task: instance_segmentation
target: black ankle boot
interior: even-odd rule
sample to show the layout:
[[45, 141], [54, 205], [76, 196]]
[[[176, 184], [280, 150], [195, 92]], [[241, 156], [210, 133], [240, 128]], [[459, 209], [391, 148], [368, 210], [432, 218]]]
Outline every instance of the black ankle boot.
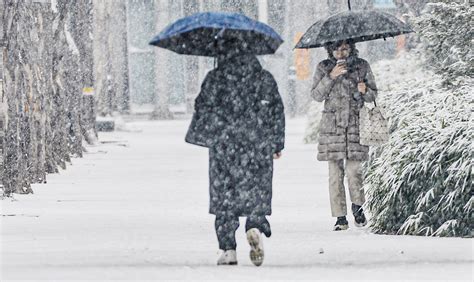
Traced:
[[336, 231], [347, 230], [348, 228], [348, 222], [345, 216], [341, 216], [343, 217], [337, 217], [337, 220], [333, 230]]
[[361, 206], [354, 204], [352, 204], [352, 210], [354, 217], [355, 221], [355, 225], [358, 227], [362, 227], [366, 225], [367, 223], [367, 221], [362, 208]]

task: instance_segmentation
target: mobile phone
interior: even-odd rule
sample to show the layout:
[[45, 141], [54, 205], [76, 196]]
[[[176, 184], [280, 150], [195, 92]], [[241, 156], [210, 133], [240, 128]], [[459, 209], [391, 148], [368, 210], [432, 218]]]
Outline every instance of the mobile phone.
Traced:
[[337, 60], [336, 64], [338, 65], [342, 65], [346, 64], [346, 60], [344, 59], [339, 59], [341, 60]]

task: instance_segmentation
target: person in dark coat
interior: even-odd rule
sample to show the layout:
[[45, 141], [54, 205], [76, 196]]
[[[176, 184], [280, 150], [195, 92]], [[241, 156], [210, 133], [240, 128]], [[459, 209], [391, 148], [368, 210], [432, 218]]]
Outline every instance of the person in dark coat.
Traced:
[[264, 70], [255, 56], [249, 55], [227, 55], [218, 58], [218, 67], [208, 73], [202, 85], [200, 94], [195, 101], [195, 112], [186, 137], [186, 142], [209, 148], [210, 213], [216, 215], [215, 226], [220, 248], [223, 252], [217, 264], [237, 264], [235, 232], [239, 226], [239, 217], [247, 217], [246, 226], [247, 238], [252, 248], [250, 256], [253, 263], [259, 266], [263, 261], [263, 248], [260, 234], [271, 237], [270, 225], [266, 217], [272, 213], [271, 203], [272, 195], [273, 158], [278, 159], [284, 147], [285, 131], [284, 107], [274, 78], [268, 71]]
[[354, 43], [347, 41], [341, 41], [326, 46], [329, 58], [320, 62], [316, 70], [311, 95], [317, 102], [324, 102], [324, 108], [320, 124], [318, 146], [318, 161], [328, 161], [329, 169], [329, 187], [332, 216], [337, 217], [334, 229], [335, 231], [348, 229], [345, 187], [344, 186], [344, 175], [347, 175], [350, 195], [352, 203], [352, 210], [357, 227], [366, 225], [366, 220], [362, 207], [365, 201], [365, 197], [362, 185], [362, 162], [368, 159], [369, 146], [360, 145], [359, 126], [359, 110], [364, 104], [375, 101], [377, 94], [375, 80], [368, 62], [358, 57], [358, 52]]

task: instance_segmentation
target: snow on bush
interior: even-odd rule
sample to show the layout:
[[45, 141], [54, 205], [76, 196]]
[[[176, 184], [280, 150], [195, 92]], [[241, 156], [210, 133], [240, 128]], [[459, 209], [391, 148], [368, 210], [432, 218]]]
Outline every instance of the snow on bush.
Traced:
[[430, 69], [443, 74], [445, 79], [444, 82], [449, 85], [452, 79], [459, 76], [473, 76], [474, 57], [472, 45], [474, 36], [473, 21], [473, 8], [472, 4], [458, 4], [454, 3], [429, 3], [425, 9], [425, 13], [414, 22], [417, 28], [421, 33], [426, 55], [426, 61], [425, 65]]
[[[395, 60], [379, 62], [373, 68], [379, 83], [379, 99], [390, 119], [391, 138], [388, 143], [372, 151], [369, 160], [366, 164], [365, 187], [368, 196], [366, 206], [371, 214], [371, 228], [375, 233], [443, 236], [465, 236], [472, 237], [472, 216], [474, 201], [472, 188], [474, 123], [472, 116], [474, 105], [472, 70], [472, 51], [468, 47], [472, 39], [471, 27], [460, 35], [469, 37], [469, 41], [462, 39], [455, 31], [463, 30], [472, 18], [472, 9], [467, 5], [438, 3], [430, 5], [426, 13], [417, 20], [417, 28], [424, 44], [420, 50], [403, 55]], [[421, 70], [419, 65], [426, 65], [430, 70]]]

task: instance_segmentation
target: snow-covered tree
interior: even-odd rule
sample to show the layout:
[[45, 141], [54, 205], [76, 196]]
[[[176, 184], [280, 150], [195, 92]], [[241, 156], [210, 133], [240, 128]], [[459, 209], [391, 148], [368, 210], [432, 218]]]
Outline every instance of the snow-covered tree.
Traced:
[[[92, 0], [86, 0], [75, 3], [66, 0], [50, 1], [19, 1], [5, 0], [0, 2], [2, 14], [2, 41], [4, 45], [3, 100], [4, 107], [5, 135], [2, 139], [3, 147], [4, 170], [1, 181], [4, 194], [19, 193], [32, 193], [31, 183], [46, 182], [46, 173], [58, 172], [58, 166], [65, 168], [66, 164], [72, 156], [82, 156], [82, 142], [84, 129], [93, 127], [95, 123], [95, 116], [91, 115], [94, 105], [93, 101], [84, 102], [82, 96], [84, 85], [90, 86], [93, 82], [91, 60], [87, 58], [91, 48], [87, 47], [91, 42], [91, 23]], [[85, 114], [89, 114], [89, 119], [82, 119]]]

